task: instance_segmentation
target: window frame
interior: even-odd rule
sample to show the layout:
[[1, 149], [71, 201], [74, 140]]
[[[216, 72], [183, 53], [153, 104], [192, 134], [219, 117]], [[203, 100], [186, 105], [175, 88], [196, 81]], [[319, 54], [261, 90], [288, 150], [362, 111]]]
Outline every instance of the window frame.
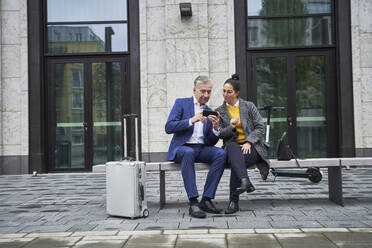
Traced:
[[[247, 23], [246, 27], [246, 50], [249, 51], [281, 49], [293, 49], [300, 48], [298, 49], [315, 48], [332, 48], [336, 47], [335, 26], [335, 8], [334, 4], [335, 4], [333, 0], [331, 0], [330, 3], [331, 6], [330, 13], [325, 13], [303, 14], [295, 14], [281, 15], [259, 16], [255, 15], [249, 16], [246, 10], [246, 19]], [[250, 20], [258, 20], [281, 19], [287, 19], [308, 18], [312, 17], [330, 17], [331, 21], [331, 44], [324, 45], [298, 46], [281, 46], [259, 47], [250, 47], [249, 39], [248, 35], [249, 33], [248, 28], [248, 24]], [[248, 10], [248, 6], [247, 2], [248, 0], [244, 0], [245, 9]]]
[[[48, 22], [47, 15], [47, 0], [43, 0], [43, 8], [45, 14], [43, 18], [43, 30], [44, 38], [43, 36], [45, 46], [44, 47], [44, 56], [48, 57], [69, 56], [78, 56], [101, 55], [112, 55], [116, 54], [121, 55], [126, 55], [130, 54], [131, 47], [130, 40], [130, 27], [129, 19], [130, 14], [129, 12], [130, 6], [130, 0], [125, 0], [127, 5], [127, 20], [117, 20], [95, 21], [80, 21], [70, 22], [72, 21], [64, 22]], [[126, 24], [127, 29], [126, 33], [127, 43], [127, 51], [103, 52], [86, 52], [80, 53], [76, 52], [72, 53], [52, 53], [48, 51], [48, 26], [51, 25], [94, 25], [96, 24]]]

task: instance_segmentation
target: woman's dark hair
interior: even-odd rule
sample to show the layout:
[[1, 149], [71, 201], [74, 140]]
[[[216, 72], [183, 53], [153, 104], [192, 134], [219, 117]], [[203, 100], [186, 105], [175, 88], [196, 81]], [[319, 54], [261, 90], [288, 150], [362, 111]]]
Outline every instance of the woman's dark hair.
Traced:
[[239, 76], [238, 74], [233, 74], [230, 78], [225, 81], [224, 85], [228, 83], [231, 84], [235, 92], [240, 91], [240, 87]]

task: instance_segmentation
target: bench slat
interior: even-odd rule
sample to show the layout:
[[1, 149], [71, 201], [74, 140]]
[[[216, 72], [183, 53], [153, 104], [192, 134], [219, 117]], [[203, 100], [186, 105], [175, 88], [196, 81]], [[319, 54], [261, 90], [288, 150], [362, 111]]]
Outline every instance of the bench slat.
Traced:
[[341, 162], [341, 166], [372, 166], [372, 158], [370, 157], [360, 157], [354, 158], [350, 157], [352, 158], [340, 158]]

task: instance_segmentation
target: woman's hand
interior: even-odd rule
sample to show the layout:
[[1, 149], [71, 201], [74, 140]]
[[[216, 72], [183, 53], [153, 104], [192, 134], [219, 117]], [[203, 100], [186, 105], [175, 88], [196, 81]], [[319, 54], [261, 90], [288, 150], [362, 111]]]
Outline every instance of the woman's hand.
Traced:
[[241, 144], [241, 149], [244, 155], [245, 154], [251, 154], [251, 143], [249, 142], [244, 143], [242, 146]]
[[239, 118], [232, 118], [230, 121], [230, 126], [232, 129], [236, 128], [237, 124], [238, 126]]

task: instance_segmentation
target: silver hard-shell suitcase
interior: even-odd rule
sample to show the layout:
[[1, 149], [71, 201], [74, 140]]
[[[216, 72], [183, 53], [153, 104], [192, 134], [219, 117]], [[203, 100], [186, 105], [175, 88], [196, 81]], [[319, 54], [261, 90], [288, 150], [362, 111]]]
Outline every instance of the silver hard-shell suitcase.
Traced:
[[131, 218], [146, 217], [150, 214], [147, 208], [146, 185], [146, 163], [138, 160], [138, 142], [137, 138], [138, 130], [138, 117], [133, 115], [128, 115], [123, 117], [124, 149], [124, 157], [127, 157], [127, 136], [126, 138], [127, 122], [127, 118], [135, 118], [136, 155], [136, 161], [133, 161], [125, 159], [121, 161], [112, 161], [106, 163], [106, 207], [107, 213], [111, 215]]

